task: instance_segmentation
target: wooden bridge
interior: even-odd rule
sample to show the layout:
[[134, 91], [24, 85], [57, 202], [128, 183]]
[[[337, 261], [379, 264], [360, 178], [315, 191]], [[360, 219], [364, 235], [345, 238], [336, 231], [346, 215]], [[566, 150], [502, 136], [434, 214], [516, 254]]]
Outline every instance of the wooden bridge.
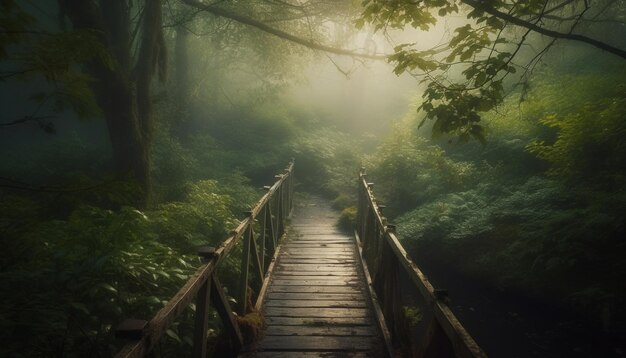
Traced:
[[[436, 290], [409, 257], [395, 236], [393, 225], [388, 225], [364, 172], [360, 174], [358, 183], [359, 201], [356, 227], [353, 235], [340, 232], [336, 229], [337, 215], [322, 198], [302, 195], [302, 202], [294, 207], [294, 164], [291, 163], [284, 173], [276, 176], [276, 181], [226, 240], [218, 248], [204, 247], [198, 251], [204, 263], [173, 298], [149, 321], [130, 319], [122, 323], [115, 332], [118, 338], [130, 340], [116, 357], [141, 357], [149, 354], [158, 344], [160, 338], [190, 304], [195, 303], [194, 345], [193, 357], [207, 357], [208, 305], [213, 305], [221, 319], [226, 350], [220, 355], [258, 357], [487, 357], [447, 306], [447, 296], [445, 290]], [[235, 295], [236, 307], [232, 307], [218, 278], [218, 269], [225, 258], [237, 255], [242, 245], [239, 285]], [[264, 322], [261, 335], [252, 341], [245, 342], [240, 325], [249, 314], [262, 317]]]

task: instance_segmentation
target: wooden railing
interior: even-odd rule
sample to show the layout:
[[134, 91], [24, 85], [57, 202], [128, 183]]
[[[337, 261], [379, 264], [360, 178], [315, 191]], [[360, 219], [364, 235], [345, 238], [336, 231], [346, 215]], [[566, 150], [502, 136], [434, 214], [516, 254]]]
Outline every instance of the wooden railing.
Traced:
[[[243, 241], [239, 289], [237, 293], [237, 315], [244, 315], [253, 309], [248, 302], [256, 302], [255, 306], [260, 307], [271, 272], [271, 266], [276, 254], [278, 245], [285, 231], [285, 221], [289, 217], [293, 207], [293, 171], [294, 165], [292, 161], [284, 173], [276, 176], [276, 182], [271, 186], [265, 187], [267, 191], [227, 239], [216, 248], [210, 247], [202, 247], [198, 253], [204, 260], [202, 265], [170, 301], [149, 321], [130, 319], [123, 322], [116, 330], [117, 338], [133, 340], [118, 353], [116, 357], [142, 357], [153, 350], [161, 337], [190, 304], [195, 302], [194, 344], [193, 357], [206, 357], [207, 353], [208, 307], [212, 304], [222, 320], [223, 328], [230, 339], [231, 355], [236, 355], [243, 345], [243, 338], [216, 271], [220, 264], [233, 250], [238, 243]], [[253, 281], [256, 281], [256, 292], [251, 287]]]
[[[431, 283], [410, 258], [394, 233], [395, 227], [388, 224], [382, 213], [383, 206], [378, 204], [373, 194], [373, 183], [368, 182], [363, 169], [359, 177], [359, 198], [356, 228], [356, 234], [362, 248], [361, 253], [371, 280], [375, 299], [380, 305], [387, 329], [385, 333], [389, 335], [395, 351], [404, 356], [429, 357], [486, 357], [486, 355], [460, 323], [448, 306], [446, 291], [434, 289]], [[421, 332], [411, 328], [404, 310], [407, 292], [414, 292], [425, 307], [419, 308], [426, 311], [424, 315], [430, 317], [430, 321]], [[404, 281], [410, 281], [408, 289], [402, 290]], [[408, 275], [409, 280], [402, 279]], [[415, 338], [412, 334], [421, 335]], [[400, 271], [405, 270], [406, 275]]]

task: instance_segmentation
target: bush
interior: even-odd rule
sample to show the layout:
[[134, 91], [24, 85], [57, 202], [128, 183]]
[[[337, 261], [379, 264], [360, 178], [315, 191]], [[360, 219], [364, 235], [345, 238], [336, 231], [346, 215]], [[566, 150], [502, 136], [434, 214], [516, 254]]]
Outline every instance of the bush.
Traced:
[[347, 232], [353, 231], [356, 225], [357, 207], [350, 207], [343, 210], [340, 215], [337, 224], [339, 228]]
[[[14, 355], [19, 352], [24, 356], [83, 356], [91, 354], [107, 357], [119, 348], [113, 338], [112, 331], [124, 318], [135, 317], [148, 318], [153, 316], [184, 284], [199, 262], [195, 254], [195, 246], [203, 244], [215, 245], [226, 238], [228, 230], [236, 225], [231, 197], [225, 194], [217, 181], [206, 180], [188, 184], [185, 201], [162, 204], [153, 210], [142, 212], [127, 206], [115, 211], [88, 206], [79, 207], [66, 219], [40, 221], [33, 212], [22, 212], [20, 216], [3, 216], [0, 227], [12, 236], [5, 249], [20, 260], [2, 260], [3, 269], [0, 273], [0, 308], [4, 313], [0, 321], [0, 338], [4, 343], [0, 350], [0, 355]], [[187, 324], [185, 320], [176, 323], [168, 333], [168, 339], [182, 342], [181, 347], [188, 347], [192, 339], [184, 328]], [[0, 206], [0, 210], [19, 214], [13, 208], [19, 197]], [[236, 268], [226, 262], [221, 268], [230, 278]], [[37, 208], [22, 203], [18, 206], [25, 210]], [[188, 311], [183, 317], [192, 317]]]

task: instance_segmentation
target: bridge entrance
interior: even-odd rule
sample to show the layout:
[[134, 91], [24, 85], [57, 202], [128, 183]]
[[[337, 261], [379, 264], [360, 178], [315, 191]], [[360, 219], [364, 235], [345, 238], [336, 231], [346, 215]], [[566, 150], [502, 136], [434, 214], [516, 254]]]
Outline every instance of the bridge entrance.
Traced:
[[281, 245], [265, 295], [262, 310], [266, 325], [264, 336], [248, 355], [257, 357], [348, 356], [379, 357], [388, 356], [372, 304], [354, 236], [342, 233], [336, 228], [337, 212], [331, 209], [327, 201], [315, 196], [307, 196], [296, 205], [286, 237]]

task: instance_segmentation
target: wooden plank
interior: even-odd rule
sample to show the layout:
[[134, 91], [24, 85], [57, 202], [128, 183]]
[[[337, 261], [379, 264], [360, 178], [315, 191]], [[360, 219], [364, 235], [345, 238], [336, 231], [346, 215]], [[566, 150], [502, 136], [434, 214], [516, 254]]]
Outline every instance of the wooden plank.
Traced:
[[346, 326], [369, 325], [374, 324], [370, 317], [293, 317], [271, 316], [265, 317], [265, 321], [268, 326], [275, 325], [289, 325], [322, 326]]
[[322, 263], [310, 262], [280, 262], [275, 269], [285, 271], [303, 271], [326, 272], [338, 272], [356, 271], [354, 265], [349, 263], [345, 264], [326, 264]]
[[338, 275], [337, 278], [319, 279], [294, 280], [284, 279], [279, 279], [275, 277], [272, 281], [274, 285], [289, 286], [353, 286], [362, 286], [362, 285], [358, 278], [353, 278], [349, 277], [346, 279], [340, 279]]
[[351, 248], [311, 248], [289, 247], [284, 247], [283, 250], [282, 255], [286, 257], [297, 255], [305, 255], [311, 258], [339, 258], [339, 256], [344, 256], [351, 257], [355, 254], [355, 250]]
[[324, 259], [320, 258], [303, 258], [285, 257], [281, 257], [279, 263], [283, 263], [302, 264], [322, 264], [326, 265], [349, 264], [354, 264], [356, 260], [352, 258], [348, 259], [332, 259], [328, 258]]
[[326, 308], [367, 308], [367, 302], [363, 300], [297, 300], [277, 299], [273, 299], [266, 302], [266, 307], [282, 307], [287, 308], [292, 307], [313, 308], [317, 307]]
[[345, 236], [333, 235], [318, 235], [309, 234], [305, 235], [297, 236], [291, 235], [288, 242], [316, 243], [347, 243], [352, 242], [353, 244], [353, 239]]
[[303, 271], [296, 268], [290, 269], [277, 269], [276, 276], [314, 276], [327, 277], [344, 276], [342, 277], [349, 276], [355, 276], [358, 274], [356, 270], [350, 269], [338, 271]]
[[[283, 253], [284, 259], [311, 260], [316, 260], [317, 262], [321, 262], [318, 255], [296, 254]], [[335, 254], [331, 256], [324, 256], [328, 260], [335, 260], [334, 262], [340, 263], [349, 260], [354, 260], [355, 254]]]
[[303, 350], [343, 351], [367, 351], [373, 349], [373, 340], [369, 337], [352, 337], [330, 336], [309, 336], [305, 337], [295, 336], [266, 336], [259, 344], [259, 348], [263, 350], [292, 350], [296, 349]]
[[324, 233], [317, 233], [313, 232], [307, 233], [301, 233], [296, 231], [296, 233], [290, 236], [290, 242], [328, 242], [337, 241], [341, 243], [346, 242], [353, 242], [353, 239], [342, 234]]
[[264, 312], [266, 317], [321, 317], [344, 318], [366, 317], [370, 317], [369, 309], [359, 308], [292, 308], [270, 307], [265, 307]]
[[359, 293], [355, 294], [341, 293], [317, 293], [313, 295], [309, 293], [280, 292], [272, 292], [267, 294], [267, 300], [275, 299], [296, 300], [306, 300], [310, 301], [317, 300], [360, 300], [364, 297]]
[[348, 248], [354, 251], [354, 243], [348, 242], [343, 243], [339, 242], [326, 243], [322, 242], [311, 242], [293, 241], [286, 244], [285, 247], [290, 248], [305, 249], [315, 249]]
[[289, 255], [292, 254], [304, 254], [315, 257], [320, 256], [324, 257], [330, 255], [348, 255], [353, 256], [355, 251], [353, 247], [337, 248], [305, 248], [290, 246], [288, 246], [283, 249], [283, 254]]
[[312, 280], [317, 280], [333, 282], [337, 281], [346, 282], [355, 282], [360, 284], [360, 278], [355, 275], [334, 275], [336, 276], [328, 275], [303, 275], [299, 276], [295, 275], [283, 275], [283, 272], [275, 272], [274, 280], [296, 280], [305, 282], [309, 282]]
[[304, 293], [335, 293], [362, 294], [364, 288], [357, 286], [340, 285], [326, 286], [296, 286], [292, 285], [288, 286], [282, 285], [271, 285], [268, 291], [271, 292], [281, 292]]
[[[245, 354], [239, 357], [246, 358], [329, 358], [338, 357], [338, 356], [328, 352], [314, 352], [292, 351], [265, 351], [263, 352], [257, 352]], [[345, 358], [371, 358], [378, 356], [369, 352], [341, 352], [339, 357]]]
[[268, 336], [373, 336], [377, 334], [374, 328], [370, 326], [339, 326], [341, 327], [333, 326], [295, 326], [274, 325], [267, 327], [266, 334]]
[[[276, 263], [281, 267], [292, 267], [296, 266], [309, 267], [315, 267], [318, 269], [322, 269], [327, 268], [332, 269], [351, 268], [355, 268], [355, 260], [351, 259], [346, 260], [336, 259], [313, 259], [313, 258], [297, 260], [292, 258], [282, 258]], [[331, 262], [325, 262], [327, 261], [333, 261]]]
[[349, 269], [351, 270], [355, 270], [355, 266], [351, 263], [335, 264], [330, 264], [308, 263], [297, 263], [279, 262], [276, 269], [299, 269], [305, 271], [309, 270], [324, 271], [345, 270]]

